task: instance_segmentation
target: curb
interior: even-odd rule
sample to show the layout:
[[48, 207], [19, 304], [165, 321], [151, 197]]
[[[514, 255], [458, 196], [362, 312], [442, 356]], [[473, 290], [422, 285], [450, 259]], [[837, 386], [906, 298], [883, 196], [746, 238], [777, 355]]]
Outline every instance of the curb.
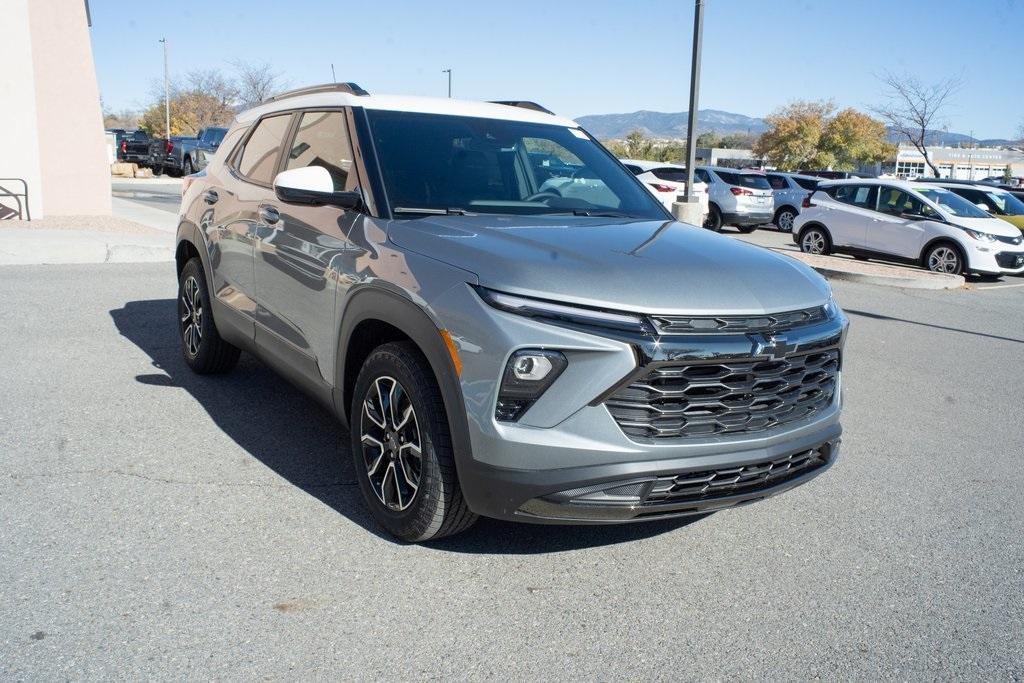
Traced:
[[879, 273], [860, 272], [836, 267], [832, 264], [823, 264], [819, 259], [835, 259], [830, 256], [819, 257], [811, 256], [785, 249], [769, 248], [773, 251], [790, 257], [810, 267], [827, 278], [859, 283], [910, 289], [939, 290], [950, 290], [963, 288], [967, 282], [962, 275], [950, 275], [921, 271], [906, 275], [890, 275]]

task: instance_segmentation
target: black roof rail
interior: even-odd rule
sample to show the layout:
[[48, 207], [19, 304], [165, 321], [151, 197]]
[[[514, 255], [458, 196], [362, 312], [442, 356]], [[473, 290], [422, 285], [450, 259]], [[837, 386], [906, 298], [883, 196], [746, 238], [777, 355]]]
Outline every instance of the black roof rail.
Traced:
[[370, 94], [354, 82], [344, 82], [342, 83], [333, 83], [310, 86], [305, 87], [282, 92], [267, 98], [263, 103], [266, 103], [297, 96], [328, 92], [341, 92], [359, 96], [367, 96]]
[[498, 104], [515, 107], [527, 109], [552, 115], [555, 113], [535, 102], [520, 100], [514, 101], [490, 101], [490, 103]]

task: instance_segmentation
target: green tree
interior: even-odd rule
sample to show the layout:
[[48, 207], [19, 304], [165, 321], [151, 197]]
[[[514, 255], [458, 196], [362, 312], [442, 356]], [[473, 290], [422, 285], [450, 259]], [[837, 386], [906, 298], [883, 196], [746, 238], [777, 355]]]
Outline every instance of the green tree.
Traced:
[[819, 144], [824, 133], [828, 120], [835, 108], [832, 101], [796, 101], [775, 111], [766, 118], [769, 129], [758, 138], [753, 147], [754, 154], [767, 160], [773, 165], [783, 170], [794, 170], [804, 167], [828, 168], [835, 159], [829, 151], [819, 149]]
[[887, 141], [885, 123], [848, 107], [827, 120], [818, 144], [819, 153], [832, 158], [831, 168], [844, 171], [854, 170], [861, 165], [884, 161], [896, 154], [896, 146]]
[[719, 140], [718, 147], [729, 149], [750, 149], [757, 140], [757, 136], [746, 133], [734, 133], [725, 135]]
[[721, 146], [721, 137], [713, 131], [710, 131], [699, 134], [697, 137], [695, 143], [698, 148], [713, 148]]
[[635, 159], [648, 159], [654, 147], [653, 141], [646, 137], [642, 131], [638, 130], [632, 130], [626, 137], [624, 143], [627, 157]]
[[1011, 165], [1007, 164], [1004, 169], [1002, 179], [1004, 184], [1011, 184], [1013, 180], [1013, 174]]

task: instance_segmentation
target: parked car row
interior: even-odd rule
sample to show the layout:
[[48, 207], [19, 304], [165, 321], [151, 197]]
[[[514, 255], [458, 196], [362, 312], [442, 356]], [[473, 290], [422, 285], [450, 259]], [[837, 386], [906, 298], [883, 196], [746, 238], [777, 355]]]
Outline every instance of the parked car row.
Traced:
[[[626, 168], [645, 184], [652, 193], [671, 211], [673, 203], [677, 201], [677, 197], [686, 193], [686, 167], [676, 164], [643, 160], [621, 159]], [[709, 210], [708, 185], [697, 178], [695, 172], [694, 192], [701, 207], [702, 220], [707, 221]]]
[[107, 129], [106, 132], [115, 134], [116, 157], [119, 162], [134, 163], [140, 166], [152, 169], [155, 175], [160, 175], [165, 172], [174, 176], [189, 175], [205, 168], [208, 159], [218, 148], [227, 130], [226, 128], [213, 127], [200, 130], [196, 136], [172, 136], [170, 140], [152, 137], [144, 130]]
[[[854, 179], [825, 182], [807, 196], [794, 223], [793, 238], [803, 252], [813, 254], [846, 253], [862, 259], [876, 258], [916, 264], [935, 272], [952, 274], [971, 273], [994, 275], [1024, 273], [1024, 238], [1018, 228], [973, 202], [972, 187], [956, 183], [939, 184], [890, 180]], [[1000, 197], [1005, 211], [1008, 194]]]

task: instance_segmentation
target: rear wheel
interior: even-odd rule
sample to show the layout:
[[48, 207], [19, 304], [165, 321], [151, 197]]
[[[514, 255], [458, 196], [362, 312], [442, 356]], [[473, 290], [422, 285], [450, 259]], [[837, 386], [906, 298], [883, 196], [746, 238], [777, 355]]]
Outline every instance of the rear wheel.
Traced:
[[723, 225], [723, 220], [719, 208], [713, 205], [709, 207], [709, 212], [703, 227], [715, 232], [721, 232]]
[[209, 295], [202, 264], [198, 257], [194, 257], [186, 263], [179, 277], [178, 306], [179, 329], [184, 360], [191, 369], [200, 374], [226, 373], [236, 365], [240, 354], [239, 349], [221, 339], [213, 318]]
[[812, 227], [804, 230], [801, 234], [799, 243], [801, 252], [818, 255], [826, 255], [830, 253], [831, 247], [829, 238], [824, 229], [817, 227]]
[[387, 343], [372, 352], [363, 365], [356, 382], [351, 409], [351, 447], [356, 475], [366, 503], [374, 519], [392, 534], [404, 541], [421, 542], [461, 532], [473, 524], [476, 518], [465, 503], [457, 477], [449, 428], [441, 394], [429, 364], [417, 347], [410, 342]]
[[797, 214], [793, 209], [787, 207], [779, 210], [775, 217], [774, 223], [779, 230], [785, 232], [792, 232], [794, 221]]
[[962, 273], [965, 266], [964, 259], [959, 249], [950, 243], [942, 242], [929, 248], [924, 259], [924, 266], [933, 272], [958, 275]]
[[182, 171], [182, 175], [192, 175], [195, 171], [193, 164], [190, 158], [186, 157], [183, 161]]

